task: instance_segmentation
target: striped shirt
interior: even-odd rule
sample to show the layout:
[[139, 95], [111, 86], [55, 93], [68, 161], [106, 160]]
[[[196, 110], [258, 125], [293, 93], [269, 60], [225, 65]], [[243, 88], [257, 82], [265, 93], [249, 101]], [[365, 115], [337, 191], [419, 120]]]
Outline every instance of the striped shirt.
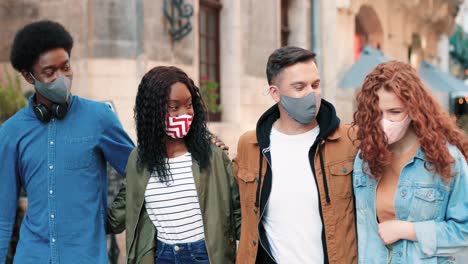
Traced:
[[154, 173], [150, 178], [145, 193], [145, 207], [150, 218], [157, 229], [157, 239], [165, 243], [173, 244], [178, 243], [186, 243], [198, 241], [204, 239], [204, 231], [202, 217], [192, 171], [192, 160], [190, 152], [178, 157], [168, 159], [169, 169], [172, 175], [172, 180], [168, 182], [160, 182]]

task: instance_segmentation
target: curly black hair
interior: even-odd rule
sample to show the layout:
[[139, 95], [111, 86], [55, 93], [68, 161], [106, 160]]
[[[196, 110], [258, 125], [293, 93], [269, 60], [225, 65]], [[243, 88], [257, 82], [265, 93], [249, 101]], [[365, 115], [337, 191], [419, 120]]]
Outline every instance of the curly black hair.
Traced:
[[169, 97], [171, 86], [178, 82], [185, 84], [191, 93], [194, 112], [194, 117], [189, 131], [184, 140], [188, 150], [192, 156], [199, 164], [201, 168], [206, 168], [209, 163], [209, 159], [211, 155], [210, 138], [211, 135], [206, 126], [206, 115], [205, 106], [203, 102], [198, 88], [185, 72], [176, 67], [159, 66], [152, 69], [143, 77], [138, 89], [134, 110], [134, 117], [136, 122], [138, 153], [137, 163], [140, 170], [144, 168], [148, 169], [151, 173], [156, 172], [158, 179], [162, 182], [167, 182], [171, 180], [172, 176], [168, 168], [166, 146], [167, 135], [165, 131]]
[[41, 54], [56, 48], [63, 48], [68, 54], [70, 56], [73, 45], [73, 39], [69, 32], [59, 23], [47, 20], [40, 21], [31, 23], [25, 26], [17, 32], [13, 42], [10, 57], [11, 65], [18, 71], [31, 71], [34, 64], [38, 59]]

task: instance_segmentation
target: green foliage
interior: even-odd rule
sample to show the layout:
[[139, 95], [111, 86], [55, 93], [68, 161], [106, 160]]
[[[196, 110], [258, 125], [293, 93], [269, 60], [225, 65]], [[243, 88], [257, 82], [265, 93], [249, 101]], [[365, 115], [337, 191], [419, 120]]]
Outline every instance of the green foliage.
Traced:
[[215, 113], [217, 113], [221, 111], [219, 104], [218, 105], [219, 94], [218, 90], [219, 86], [215, 81], [208, 80], [207, 78], [202, 78], [201, 82], [200, 83], [200, 90], [202, 98], [207, 108], [208, 112]]
[[462, 65], [463, 69], [468, 67], [468, 35], [463, 29], [460, 25], [456, 25], [455, 28], [453, 35], [449, 37], [449, 42], [452, 47], [450, 54], [455, 61]]
[[20, 79], [18, 75], [13, 76], [4, 69], [5, 74], [5, 78], [0, 79], [0, 124], [1, 124], [13, 115], [27, 104], [27, 101], [23, 94], [21, 90], [21, 84]]

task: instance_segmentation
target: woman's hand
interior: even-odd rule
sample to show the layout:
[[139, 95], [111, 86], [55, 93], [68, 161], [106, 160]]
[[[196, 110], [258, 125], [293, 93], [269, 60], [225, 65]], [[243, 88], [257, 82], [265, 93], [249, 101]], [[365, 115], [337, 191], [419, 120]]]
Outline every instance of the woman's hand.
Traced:
[[380, 237], [385, 245], [389, 245], [394, 243], [402, 239], [408, 240], [415, 241], [417, 240], [413, 223], [405, 221], [395, 220], [391, 220], [378, 224], [378, 233]]

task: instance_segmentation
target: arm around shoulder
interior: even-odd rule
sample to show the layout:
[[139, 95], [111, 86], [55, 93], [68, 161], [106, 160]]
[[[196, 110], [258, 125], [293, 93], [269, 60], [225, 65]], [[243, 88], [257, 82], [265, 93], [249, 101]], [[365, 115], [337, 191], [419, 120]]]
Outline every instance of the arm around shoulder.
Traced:
[[107, 162], [109, 162], [117, 171], [121, 175], [123, 175], [125, 170], [125, 166], [127, 163], [129, 155], [134, 147], [133, 142], [123, 128], [115, 113], [106, 106], [104, 106], [103, 115], [101, 119], [102, 133], [99, 142], [99, 146]]

